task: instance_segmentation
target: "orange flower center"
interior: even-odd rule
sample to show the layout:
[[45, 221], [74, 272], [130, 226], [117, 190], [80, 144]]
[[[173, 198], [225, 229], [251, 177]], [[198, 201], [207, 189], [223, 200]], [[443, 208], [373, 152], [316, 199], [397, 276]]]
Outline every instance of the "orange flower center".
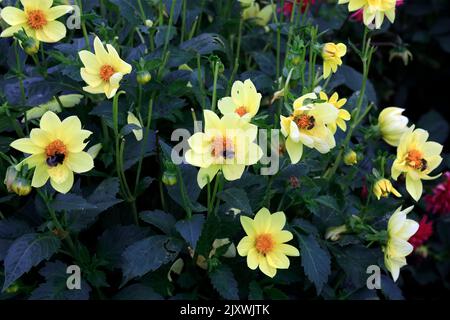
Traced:
[[265, 255], [273, 250], [275, 244], [273, 239], [271, 235], [269, 234], [261, 234], [256, 237], [255, 244], [255, 246], [258, 252], [264, 255]]
[[422, 153], [419, 151], [414, 149], [409, 151], [406, 157], [406, 164], [412, 168], [419, 170], [419, 169], [423, 171], [427, 168], [427, 162], [423, 157]]
[[108, 65], [103, 65], [100, 69], [100, 78], [104, 81], [109, 81], [111, 77], [115, 74], [115, 70], [112, 66]]
[[312, 116], [305, 115], [301, 115], [295, 118], [294, 119], [294, 120], [299, 128], [309, 130], [313, 129], [315, 125], [315, 118]]
[[234, 158], [234, 148], [233, 144], [231, 140], [220, 136], [215, 138], [212, 144], [212, 153], [211, 151], [212, 156], [218, 158], [218, 157], [229, 158], [229, 159]]
[[57, 166], [59, 164], [63, 164], [65, 158], [67, 154], [67, 149], [63, 142], [61, 140], [57, 139], [48, 145], [45, 149], [45, 150], [47, 157], [46, 161], [48, 166], [53, 167]]
[[236, 113], [241, 117], [245, 115], [246, 113], [247, 115], [247, 109], [243, 106], [240, 107], [235, 110], [235, 114]]
[[33, 29], [37, 30], [41, 29], [47, 24], [47, 20], [45, 15], [43, 11], [39, 10], [32, 10], [28, 12], [27, 17], [27, 24]]

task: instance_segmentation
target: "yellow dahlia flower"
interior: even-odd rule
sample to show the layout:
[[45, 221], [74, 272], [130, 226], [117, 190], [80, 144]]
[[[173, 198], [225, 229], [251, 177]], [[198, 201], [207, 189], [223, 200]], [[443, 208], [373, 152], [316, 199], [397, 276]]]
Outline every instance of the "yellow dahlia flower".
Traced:
[[389, 107], [382, 110], [378, 118], [378, 124], [380, 131], [382, 139], [387, 143], [392, 146], [398, 146], [401, 136], [408, 130], [408, 126], [409, 119], [405, 116], [402, 115], [403, 109], [395, 107]]
[[369, 26], [375, 19], [375, 28], [379, 29], [384, 21], [384, 15], [388, 18], [391, 23], [393, 23], [395, 19], [396, 0], [339, 0], [338, 4], [344, 4], [349, 3], [348, 8], [350, 12], [358, 10], [362, 8], [363, 12], [363, 20], [365, 25]]
[[30, 138], [25, 138], [19, 139], [11, 143], [11, 147], [30, 155], [18, 165], [27, 164], [29, 168], [35, 168], [34, 175], [32, 181], [32, 186], [36, 188], [42, 187], [49, 179], [52, 186], [55, 190], [61, 193], [67, 193], [72, 187], [74, 180], [74, 173], [83, 173], [91, 170], [94, 166], [92, 157], [88, 153], [83, 151], [87, 144], [84, 141], [93, 133], [82, 129], [80, 120], [75, 115], [67, 118], [61, 122], [59, 118], [55, 113], [48, 111], [43, 116], [40, 121], [40, 128], [33, 129], [30, 133]]
[[323, 48], [322, 54], [323, 62], [323, 75], [324, 79], [328, 78], [331, 73], [336, 73], [338, 66], [342, 65], [342, 61], [341, 58], [346, 55], [347, 48], [345, 44], [341, 43], [336, 44], [334, 43], [326, 43]]
[[68, 5], [63, 5], [52, 7], [53, 3], [53, 0], [21, 0], [24, 9], [23, 11], [14, 7], [5, 7], [1, 12], [1, 16], [5, 22], [11, 25], [1, 33], [0, 37], [12, 37], [17, 32], [24, 29], [28, 36], [34, 38], [39, 41], [50, 43], [58, 42], [66, 36], [66, 28], [64, 24], [56, 20], [60, 17], [73, 10], [72, 6]]
[[109, 44], [106, 45], [107, 51], [104, 47], [100, 39], [96, 36], [94, 43], [95, 54], [85, 50], [79, 52], [79, 56], [85, 67], [81, 69], [81, 76], [88, 85], [82, 89], [88, 93], [97, 94], [104, 93], [108, 99], [114, 97], [120, 85], [120, 82], [124, 75], [131, 73], [132, 69], [132, 66], [121, 59], [119, 55], [113, 46]]
[[[300, 161], [303, 151], [303, 144], [310, 148], [314, 148], [321, 153], [327, 153], [336, 145], [333, 133], [328, 126], [337, 122], [338, 110], [331, 104], [327, 102], [315, 102], [317, 96], [314, 92], [303, 96], [294, 101], [294, 109], [292, 114], [288, 117], [281, 116], [281, 131], [286, 139], [286, 148], [292, 163], [294, 164]], [[305, 104], [308, 99], [311, 103]]]
[[386, 246], [383, 247], [384, 255], [384, 260], [386, 268], [388, 269], [392, 276], [394, 281], [398, 280], [400, 270], [403, 266], [407, 265], [406, 258], [413, 250], [413, 246], [408, 242], [409, 238], [417, 232], [419, 225], [416, 221], [406, 218], [407, 214], [413, 210], [413, 205], [403, 210], [400, 206], [389, 219], [387, 228], [388, 238]]
[[253, 0], [240, 0], [241, 4], [243, 8], [243, 19], [246, 20], [251, 19], [259, 26], [265, 27], [270, 21], [272, 17], [274, 11], [274, 7], [270, 4], [266, 6], [262, 9], [260, 9], [260, 5]]
[[401, 197], [401, 195], [393, 186], [391, 182], [387, 179], [379, 179], [375, 184], [373, 188], [373, 192], [377, 199], [380, 200], [382, 196], [383, 197], [388, 197], [391, 193], [395, 195], [397, 197]]
[[230, 181], [239, 179], [242, 175], [246, 166], [255, 164], [262, 156], [262, 150], [255, 142], [257, 135], [257, 127], [243, 120], [235, 113], [227, 114], [220, 118], [213, 112], [209, 110], [204, 110], [205, 127], [205, 131], [196, 133], [188, 140], [191, 149], [187, 151], [185, 158], [188, 163], [195, 166], [200, 167], [197, 178], [198, 185], [202, 188], [207, 184], [208, 180], [212, 180], [219, 170], [222, 170], [225, 179]]
[[286, 218], [284, 212], [278, 212], [271, 214], [268, 209], [263, 208], [255, 215], [254, 219], [242, 215], [240, 219], [242, 226], [247, 235], [238, 244], [237, 248], [239, 255], [247, 257], [247, 264], [250, 269], [254, 270], [259, 267], [260, 270], [269, 277], [274, 277], [278, 269], [289, 269], [290, 262], [287, 256], [300, 256], [298, 249], [293, 246], [285, 243], [293, 239], [292, 233], [283, 229], [286, 222]]
[[397, 180], [398, 176], [403, 172], [406, 176], [406, 188], [409, 194], [418, 202], [422, 194], [423, 188], [421, 180], [431, 180], [441, 176], [430, 177], [428, 174], [438, 167], [442, 160], [441, 154], [443, 147], [441, 144], [427, 141], [429, 136], [428, 132], [422, 129], [418, 129], [414, 130], [414, 126], [412, 126], [401, 137], [397, 151], [397, 156], [392, 166], [391, 172], [393, 180]]
[[341, 108], [346, 104], [347, 100], [347, 99], [344, 98], [340, 99], [338, 93], [333, 93], [329, 99], [327, 95], [325, 92], [320, 92], [319, 97], [320, 95], [320, 99], [325, 101], [331, 104], [337, 109], [338, 109], [338, 116], [335, 123], [331, 123], [329, 126], [333, 134], [337, 131], [337, 125], [341, 130], [345, 132], [347, 128], [346, 122], [344, 121], [347, 121], [351, 119], [351, 115], [350, 114], [347, 110]]
[[239, 116], [248, 121], [256, 115], [259, 109], [262, 96], [257, 91], [253, 83], [249, 78], [243, 82], [239, 81], [235, 81], [232, 87], [231, 97], [225, 97], [219, 100], [218, 105], [219, 109], [223, 115], [234, 113], [238, 114]]

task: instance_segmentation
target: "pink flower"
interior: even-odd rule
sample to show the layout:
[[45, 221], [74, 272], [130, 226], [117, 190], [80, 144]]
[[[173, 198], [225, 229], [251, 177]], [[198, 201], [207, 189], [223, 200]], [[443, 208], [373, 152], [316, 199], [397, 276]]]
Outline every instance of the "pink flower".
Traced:
[[423, 217], [419, 223], [419, 228], [417, 232], [409, 239], [409, 243], [414, 246], [414, 249], [416, 249], [422, 245], [424, 243], [432, 236], [433, 232], [433, 223], [432, 221], [428, 221], [428, 217], [427, 216], [423, 216]]
[[[293, 1], [295, 0], [286, 0], [282, 9], [278, 8], [278, 12], [283, 11], [283, 13], [286, 17], [290, 17], [291, 16], [294, 4]], [[301, 9], [302, 13], [305, 12], [306, 8], [307, 8], [308, 4], [312, 4], [311, 5], [315, 3], [315, 0], [296, 0], [298, 5], [299, 4], [301, 3]]]
[[424, 198], [426, 205], [427, 211], [431, 212], [435, 214], [446, 214], [450, 213], [450, 172], [445, 172], [444, 176], [446, 180], [438, 185], [433, 189], [433, 193], [425, 196]]
[[[360, 9], [356, 11], [350, 16], [350, 20], [360, 22], [364, 21], [363, 20], [363, 9]], [[404, 4], [404, 0], [397, 0], [396, 2], [396, 6], [402, 6]]]

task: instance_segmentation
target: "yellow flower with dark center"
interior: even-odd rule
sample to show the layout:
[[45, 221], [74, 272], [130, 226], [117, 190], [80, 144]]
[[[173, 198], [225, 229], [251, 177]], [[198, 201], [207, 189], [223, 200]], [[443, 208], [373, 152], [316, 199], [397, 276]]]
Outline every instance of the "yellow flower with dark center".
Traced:
[[383, 247], [384, 255], [384, 260], [386, 268], [390, 271], [394, 281], [398, 280], [400, 270], [403, 266], [407, 265], [406, 258], [413, 250], [413, 246], [408, 242], [409, 238], [417, 232], [419, 225], [416, 221], [406, 218], [407, 214], [413, 210], [413, 205], [403, 210], [400, 206], [390, 218], [388, 222], [388, 226], [387, 230], [388, 236], [387, 245]]
[[55, 190], [61, 193], [67, 193], [72, 188], [74, 180], [74, 173], [83, 173], [91, 170], [94, 166], [92, 157], [88, 153], [83, 151], [87, 144], [84, 141], [93, 133], [82, 129], [80, 119], [75, 116], [68, 117], [62, 122], [55, 113], [48, 111], [42, 117], [40, 123], [40, 128], [33, 129], [30, 133], [30, 138], [25, 138], [19, 139], [11, 143], [11, 147], [30, 155], [17, 166], [27, 164], [29, 168], [35, 168], [31, 185], [36, 188], [42, 187], [49, 179], [52, 186]]
[[[333, 133], [328, 126], [336, 122], [338, 115], [338, 110], [331, 104], [327, 102], [315, 102], [317, 96], [314, 92], [303, 96], [294, 101], [294, 109], [292, 114], [288, 117], [281, 116], [281, 131], [286, 139], [286, 149], [293, 164], [299, 162], [303, 153], [303, 144], [310, 148], [314, 148], [321, 153], [327, 153], [336, 145]], [[306, 100], [311, 100], [310, 103], [305, 104]]]
[[107, 51], [98, 37], [94, 38], [94, 44], [95, 54], [85, 50], [79, 52], [79, 56], [85, 67], [81, 69], [81, 76], [88, 85], [82, 89], [88, 93], [99, 94], [103, 93], [110, 99], [115, 96], [120, 86], [120, 82], [124, 75], [131, 73], [132, 69], [132, 66], [122, 60], [113, 46], [109, 44], [106, 45]]
[[188, 141], [191, 149], [186, 152], [185, 158], [188, 163], [195, 166], [200, 167], [197, 179], [198, 184], [202, 188], [207, 184], [208, 180], [211, 181], [220, 169], [223, 173], [225, 179], [230, 181], [239, 179], [242, 175], [246, 166], [256, 164], [262, 156], [262, 150], [255, 142], [257, 135], [257, 127], [241, 119], [241, 117], [235, 113], [227, 114], [220, 118], [211, 110], [204, 111], [205, 125], [205, 132], [196, 132]]
[[441, 144], [427, 141], [429, 136], [428, 132], [422, 129], [414, 129], [413, 125], [401, 137], [397, 150], [397, 156], [392, 166], [391, 172], [393, 180], [397, 180], [398, 176], [403, 173], [406, 175], [406, 188], [409, 194], [417, 201], [420, 199], [423, 189], [422, 180], [430, 180], [435, 179], [441, 175], [430, 177], [429, 174], [441, 164], [442, 160], [441, 154], [443, 147]]
[[39, 41], [50, 43], [58, 42], [66, 36], [66, 28], [64, 24], [56, 20], [57, 19], [73, 10], [72, 6], [68, 5], [63, 5], [52, 7], [53, 3], [53, 0], [21, 0], [24, 10], [13, 7], [5, 7], [1, 12], [1, 16], [5, 22], [11, 25], [1, 33], [0, 37], [12, 37], [17, 32], [23, 29], [29, 37], [34, 38]]
[[392, 24], [395, 20], [395, 16], [396, 0], [339, 0], [338, 4], [344, 4], [348, 3], [348, 8], [350, 12], [355, 11], [362, 9], [363, 11], [363, 18], [364, 24], [368, 26], [372, 24], [375, 19], [375, 28], [379, 29], [384, 21], [385, 15]]
[[393, 186], [391, 182], [387, 179], [379, 179], [375, 184], [373, 188], [373, 192], [379, 201], [382, 197], [388, 197], [391, 193], [395, 195], [397, 197], [401, 197], [401, 195]]
[[338, 116], [335, 123], [331, 123], [329, 126], [333, 134], [337, 131], [337, 125], [341, 130], [345, 132], [347, 128], [346, 122], [344, 121], [348, 121], [352, 118], [351, 117], [350, 113], [346, 110], [341, 108], [346, 104], [347, 100], [347, 99], [344, 98], [340, 99], [338, 93], [333, 93], [329, 99], [327, 95], [325, 92], [320, 92], [319, 97], [320, 95], [320, 99], [325, 101], [331, 104], [337, 109], [338, 109]]
[[257, 91], [253, 83], [249, 78], [243, 82], [239, 81], [235, 81], [232, 87], [231, 97], [226, 97], [219, 100], [218, 105], [219, 109], [223, 115], [234, 113], [238, 114], [239, 116], [248, 121], [256, 115], [259, 109], [262, 96]]
[[341, 43], [336, 44], [334, 43], [326, 43], [323, 48], [322, 52], [323, 64], [323, 78], [325, 79], [329, 77], [331, 73], [336, 73], [338, 66], [342, 65], [342, 61], [341, 58], [346, 55], [347, 48], [345, 44]]
[[268, 209], [263, 208], [255, 215], [254, 219], [244, 216], [240, 217], [241, 224], [247, 234], [238, 244], [237, 248], [239, 255], [247, 257], [247, 264], [250, 269], [254, 270], [259, 267], [260, 270], [269, 277], [274, 277], [278, 269], [289, 269], [290, 262], [287, 256], [299, 256], [300, 254], [297, 248], [285, 243], [293, 239], [292, 233], [283, 229], [286, 222], [286, 218], [284, 212], [278, 212], [271, 214]]

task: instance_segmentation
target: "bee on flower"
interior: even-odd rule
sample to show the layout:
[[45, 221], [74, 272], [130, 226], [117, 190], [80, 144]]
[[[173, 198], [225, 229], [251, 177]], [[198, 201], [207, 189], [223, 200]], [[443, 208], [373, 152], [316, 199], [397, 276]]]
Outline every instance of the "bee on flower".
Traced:
[[257, 92], [256, 88], [251, 80], [249, 78], [243, 82], [239, 81], [235, 81], [232, 87], [231, 93], [231, 97], [225, 97], [219, 100], [218, 105], [219, 109], [223, 115], [234, 113], [238, 115], [243, 119], [248, 121], [256, 115], [259, 109], [262, 96], [261, 94]]
[[227, 114], [220, 118], [213, 112], [209, 110], [204, 110], [205, 128], [204, 132], [197, 132], [188, 140], [189, 146], [192, 148], [186, 152], [185, 158], [188, 163], [195, 166], [200, 167], [197, 178], [198, 185], [202, 188], [210, 181], [212, 180], [219, 170], [221, 170], [225, 179], [230, 181], [239, 179], [242, 175], [246, 166], [256, 164], [261, 158], [263, 153], [261, 148], [255, 142], [257, 135], [257, 127], [241, 119], [241, 117], [235, 113]]
[[7, 28], [0, 34], [0, 37], [11, 37], [16, 33], [24, 29], [28, 36], [42, 42], [53, 43], [58, 42], [66, 36], [66, 28], [64, 24], [56, 20], [57, 19], [73, 10], [72, 6], [68, 5], [63, 5], [53, 6], [53, 0], [20, 0], [24, 9], [22, 10], [11, 6], [3, 8], [1, 12], [1, 18], [11, 26]]
[[362, 10], [362, 15], [365, 26], [369, 26], [375, 21], [375, 28], [379, 30], [384, 20], [385, 15], [392, 24], [395, 20], [395, 12], [397, 1], [395, 0], [339, 0], [337, 4], [344, 4], [348, 3], [348, 10], [351, 12]]
[[240, 216], [240, 221], [243, 228], [247, 235], [238, 243], [237, 250], [240, 256], [247, 256], [247, 264], [250, 269], [254, 270], [258, 268], [266, 275], [273, 278], [276, 275], [277, 269], [289, 269], [290, 262], [287, 256], [300, 256], [298, 249], [293, 246], [285, 243], [293, 239], [292, 233], [283, 229], [286, 223], [286, 215], [282, 212], [278, 212], [271, 214], [268, 209], [263, 208], [255, 215], [254, 219], [244, 216]]
[[286, 139], [286, 149], [293, 164], [298, 163], [302, 157], [303, 151], [303, 145], [317, 150], [321, 153], [328, 153], [336, 144], [334, 136], [328, 125], [335, 124], [338, 117], [338, 110], [331, 104], [327, 102], [316, 102], [318, 96], [314, 93], [309, 93], [295, 100], [293, 105], [294, 109], [292, 114], [288, 117], [281, 116], [281, 131]]
[[88, 86], [83, 87], [83, 90], [92, 94], [100, 94], [104, 93], [108, 99], [113, 98], [117, 92], [120, 86], [120, 82], [125, 75], [131, 73], [132, 69], [132, 66], [122, 60], [114, 47], [109, 44], [106, 45], [107, 51], [100, 40], [97, 36], [94, 40], [94, 46], [95, 54], [85, 50], [79, 52], [79, 56], [85, 67], [80, 69], [81, 76]]
[[383, 249], [384, 253], [384, 259], [385, 265], [391, 274], [394, 281], [398, 279], [401, 268], [407, 264], [406, 257], [413, 252], [414, 248], [408, 241], [417, 231], [419, 228], [419, 224], [415, 221], [407, 218], [407, 214], [411, 212], [414, 207], [412, 206], [403, 210], [400, 206], [390, 218], [388, 222], [387, 233], [388, 237], [386, 245]]
[[337, 72], [338, 66], [342, 66], [342, 57], [346, 55], [347, 49], [346, 45], [342, 43], [335, 44], [330, 42], [331, 43], [326, 43], [323, 47], [322, 51], [323, 65], [323, 78], [326, 79], [333, 73]]
[[325, 92], [321, 91], [319, 95], [320, 99], [331, 104], [337, 109], [338, 109], [338, 116], [335, 123], [331, 123], [329, 126], [333, 134], [337, 131], [337, 125], [341, 130], [345, 132], [347, 128], [346, 121], [350, 121], [351, 117], [350, 113], [346, 110], [341, 108], [346, 104], [347, 100], [347, 99], [344, 98], [340, 99], [338, 93], [333, 93], [329, 99], [327, 95]]
[[427, 141], [429, 136], [428, 132], [422, 129], [415, 129], [413, 125], [401, 137], [397, 150], [397, 156], [392, 166], [391, 171], [392, 177], [395, 181], [402, 172], [406, 175], [406, 188], [409, 194], [418, 202], [422, 194], [423, 190], [422, 180], [430, 180], [435, 179], [441, 175], [432, 177], [428, 175], [439, 166], [442, 161], [441, 153], [443, 148], [441, 144], [434, 142]]
[[22, 165], [27, 164], [29, 168], [35, 168], [31, 185], [35, 188], [41, 188], [50, 178], [50, 183], [55, 190], [61, 193], [68, 193], [74, 184], [74, 173], [84, 173], [90, 171], [94, 166], [93, 157], [83, 150], [88, 145], [84, 141], [93, 133], [82, 128], [81, 123], [78, 117], [74, 116], [68, 117], [62, 122], [55, 113], [48, 111], [42, 117], [40, 121], [40, 128], [36, 128], [31, 130], [29, 138], [21, 138], [11, 143], [11, 147], [29, 155], [18, 165], [19, 169]]

